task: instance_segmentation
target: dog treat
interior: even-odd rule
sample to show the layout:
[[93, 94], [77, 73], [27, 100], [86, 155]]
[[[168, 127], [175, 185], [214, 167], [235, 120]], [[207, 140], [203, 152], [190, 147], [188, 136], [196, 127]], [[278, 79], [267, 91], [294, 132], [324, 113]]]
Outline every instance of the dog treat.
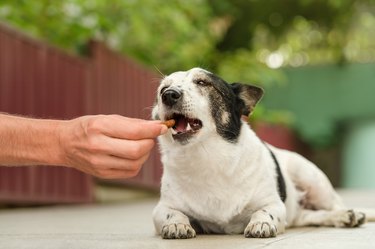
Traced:
[[171, 120], [167, 120], [162, 123], [165, 124], [168, 128], [172, 128], [175, 124], [175, 120], [173, 119], [169, 119]]

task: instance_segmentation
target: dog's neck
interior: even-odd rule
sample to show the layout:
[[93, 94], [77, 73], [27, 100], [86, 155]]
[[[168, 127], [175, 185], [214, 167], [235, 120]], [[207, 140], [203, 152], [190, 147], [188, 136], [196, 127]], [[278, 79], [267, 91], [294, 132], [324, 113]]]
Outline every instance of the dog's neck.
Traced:
[[[247, 124], [243, 121], [241, 128], [240, 134], [236, 142], [228, 142], [220, 136], [215, 134], [208, 138], [190, 145], [177, 145], [169, 141], [161, 140], [161, 148], [163, 152], [163, 158], [162, 158], [166, 172], [179, 174], [180, 176], [190, 171], [198, 171], [201, 173], [211, 174], [218, 171], [224, 172], [228, 176], [232, 175], [238, 170], [247, 165], [244, 164], [251, 164], [250, 159], [256, 160], [259, 155], [259, 145], [261, 142]], [[242, 155], [246, 155], [248, 162], [244, 162], [241, 159]], [[251, 157], [247, 156], [251, 153]]]

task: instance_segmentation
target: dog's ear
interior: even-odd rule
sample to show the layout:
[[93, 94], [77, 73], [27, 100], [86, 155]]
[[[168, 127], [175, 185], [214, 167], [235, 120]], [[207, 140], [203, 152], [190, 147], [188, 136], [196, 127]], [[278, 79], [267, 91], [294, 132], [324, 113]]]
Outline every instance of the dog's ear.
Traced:
[[252, 113], [256, 105], [260, 100], [264, 94], [264, 90], [261, 88], [253, 85], [238, 83], [235, 83], [231, 84], [233, 91], [237, 96], [240, 100], [242, 100], [244, 105], [241, 108], [241, 114], [247, 116]]

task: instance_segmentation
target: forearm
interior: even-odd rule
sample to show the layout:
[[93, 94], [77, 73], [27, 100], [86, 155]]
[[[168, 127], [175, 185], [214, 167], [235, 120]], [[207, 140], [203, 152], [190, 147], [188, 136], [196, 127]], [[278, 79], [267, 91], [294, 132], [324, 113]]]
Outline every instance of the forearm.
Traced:
[[59, 143], [59, 132], [57, 132], [59, 125], [65, 121], [33, 119], [3, 114], [0, 114], [0, 165], [12, 166], [15, 165], [61, 165], [61, 151]]
[[125, 178], [135, 176], [149, 156], [154, 145], [154, 139], [158, 136], [167, 132], [168, 128], [159, 121], [150, 121], [128, 118], [117, 115], [100, 115], [84, 116], [69, 120], [50, 120], [36, 119], [0, 114], [0, 165], [12, 166], [19, 165], [55, 165], [71, 167], [86, 173], [103, 178]]

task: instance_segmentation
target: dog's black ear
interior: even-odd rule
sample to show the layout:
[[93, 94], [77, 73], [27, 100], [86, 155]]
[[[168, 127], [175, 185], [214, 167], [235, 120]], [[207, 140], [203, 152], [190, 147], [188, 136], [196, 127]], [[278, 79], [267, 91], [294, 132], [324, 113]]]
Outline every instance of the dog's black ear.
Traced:
[[231, 84], [233, 91], [237, 96], [239, 99], [243, 101], [244, 106], [242, 106], [241, 111], [242, 115], [246, 115], [247, 116], [252, 113], [256, 105], [260, 100], [264, 94], [264, 90], [261, 88], [257, 86], [246, 84], [238, 83], [234, 83], [232, 84]]

